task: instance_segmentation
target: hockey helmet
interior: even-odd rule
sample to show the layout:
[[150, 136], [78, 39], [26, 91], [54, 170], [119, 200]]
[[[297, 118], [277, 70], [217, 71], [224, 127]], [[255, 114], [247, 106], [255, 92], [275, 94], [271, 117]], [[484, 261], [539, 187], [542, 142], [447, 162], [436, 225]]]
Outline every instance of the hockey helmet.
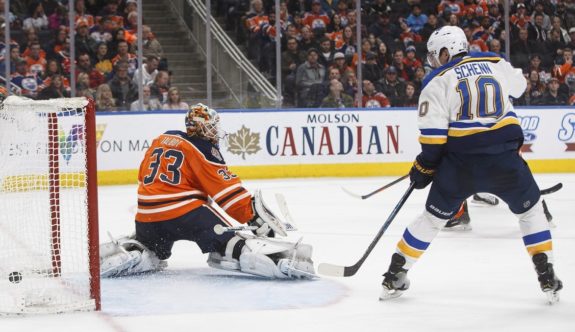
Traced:
[[454, 56], [463, 53], [468, 53], [468, 48], [469, 46], [466, 35], [462, 29], [456, 26], [445, 26], [434, 31], [431, 35], [427, 43], [428, 54], [427, 56], [429, 64], [433, 67], [438, 67], [442, 65], [439, 60], [439, 56], [442, 49], [447, 49], [449, 56], [448, 61], [451, 61]]
[[190, 106], [190, 107], [186, 115], [185, 123], [188, 136], [197, 136], [208, 140], [215, 144], [219, 141], [219, 116], [216, 111], [201, 103]]

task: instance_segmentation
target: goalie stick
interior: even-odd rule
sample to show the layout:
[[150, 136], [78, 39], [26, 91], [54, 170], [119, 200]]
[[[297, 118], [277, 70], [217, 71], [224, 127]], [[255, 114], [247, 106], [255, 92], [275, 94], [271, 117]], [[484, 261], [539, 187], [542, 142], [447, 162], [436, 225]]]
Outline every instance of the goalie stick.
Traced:
[[562, 183], [559, 183], [549, 188], [540, 190], [540, 194], [543, 195], [545, 195], [557, 192], [558, 191], [563, 187]]
[[375, 237], [372, 241], [363, 255], [354, 265], [348, 266], [343, 266], [326, 263], [319, 264], [318, 268], [318, 272], [324, 275], [342, 277], [347, 277], [355, 275], [389, 226], [412, 192], [414, 188], [414, 183], [412, 182], [395, 207]]
[[344, 187], [342, 187], [342, 190], [351, 196], [360, 199], [364, 200], [388, 188], [400, 182], [410, 176], [407, 174], [381, 187], [370, 193], [364, 195], [360, 195], [352, 192], [347, 189]]

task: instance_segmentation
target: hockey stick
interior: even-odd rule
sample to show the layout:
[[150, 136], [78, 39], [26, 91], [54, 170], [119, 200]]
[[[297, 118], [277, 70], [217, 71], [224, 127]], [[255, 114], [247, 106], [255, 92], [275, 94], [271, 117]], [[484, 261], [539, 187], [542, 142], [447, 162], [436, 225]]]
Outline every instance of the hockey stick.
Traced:
[[410, 175], [408, 174], [407, 174], [381, 187], [370, 193], [363, 195], [356, 194], [350, 191], [344, 187], [342, 187], [342, 190], [351, 196], [355, 197], [356, 198], [364, 200], [400, 182], [405, 179]]
[[280, 211], [284, 217], [285, 218], [284, 225], [287, 231], [297, 231], [297, 227], [294, 222], [290, 212], [287, 206], [287, 203], [283, 194], [279, 193], [275, 194], [276, 201], [280, 210]]
[[546, 189], [540, 190], [540, 194], [543, 195], [545, 195], [557, 192], [559, 190], [563, 187], [562, 183], [559, 183], [551, 187]]
[[412, 192], [414, 188], [414, 183], [412, 182], [395, 207], [375, 237], [372, 241], [363, 255], [354, 265], [348, 266], [343, 266], [326, 263], [321, 263], [318, 267], [318, 272], [324, 275], [342, 277], [347, 277], [355, 275], [389, 226]]
[[226, 227], [220, 224], [216, 224], [213, 229], [216, 234], [221, 235], [227, 232], [232, 232], [250, 230], [254, 230], [258, 229], [258, 226], [232, 226]]

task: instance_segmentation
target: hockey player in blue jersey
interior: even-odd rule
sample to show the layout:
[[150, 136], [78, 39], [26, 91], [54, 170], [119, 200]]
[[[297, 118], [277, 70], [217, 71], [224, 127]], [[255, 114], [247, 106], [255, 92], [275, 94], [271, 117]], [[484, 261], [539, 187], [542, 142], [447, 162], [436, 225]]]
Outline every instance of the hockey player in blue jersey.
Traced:
[[416, 189], [422, 189], [431, 183], [424, 212], [406, 228], [391, 259], [391, 264], [384, 276], [381, 300], [397, 297], [409, 288], [408, 271], [425, 251], [433, 239], [455, 213], [466, 198], [478, 192], [484, 192], [496, 195], [504, 201], [518, 218], [525, 246], [532, 259], [541, 288], [546, 294], [550, 303], [556, 302], [563, 283], [554, 274], [551, 235], [541, 202], [539, 189], [526, 163], [518, 153], [523, 141], [523, 133], [509, 97], [519, 98], [526, 89], [526, 81], [520, 69], [515, 69], [506, 60], [491, 53], [468, 53], [468, 43], [463, 30], [454, 26], [446, 26], [433, 32], [427, 43], [429, 63], [435, 68], [424, 80], [419, 102], [419, 123], [422, 151], [417, 157], [410, 172], [410, 178]]

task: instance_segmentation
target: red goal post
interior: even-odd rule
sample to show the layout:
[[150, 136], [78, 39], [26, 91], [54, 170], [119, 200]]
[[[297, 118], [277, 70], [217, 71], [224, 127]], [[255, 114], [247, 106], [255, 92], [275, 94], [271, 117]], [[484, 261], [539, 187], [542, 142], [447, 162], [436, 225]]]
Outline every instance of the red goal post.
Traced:
[[95, 110], [93, 101], [85, 98], [66, 98], [37, 101], [11, 95], [0, 107], [0, 294], [0, 314], [53, 313], [81, 310], [100, 310], [100, 301], [98, 211], [97, 195]]

